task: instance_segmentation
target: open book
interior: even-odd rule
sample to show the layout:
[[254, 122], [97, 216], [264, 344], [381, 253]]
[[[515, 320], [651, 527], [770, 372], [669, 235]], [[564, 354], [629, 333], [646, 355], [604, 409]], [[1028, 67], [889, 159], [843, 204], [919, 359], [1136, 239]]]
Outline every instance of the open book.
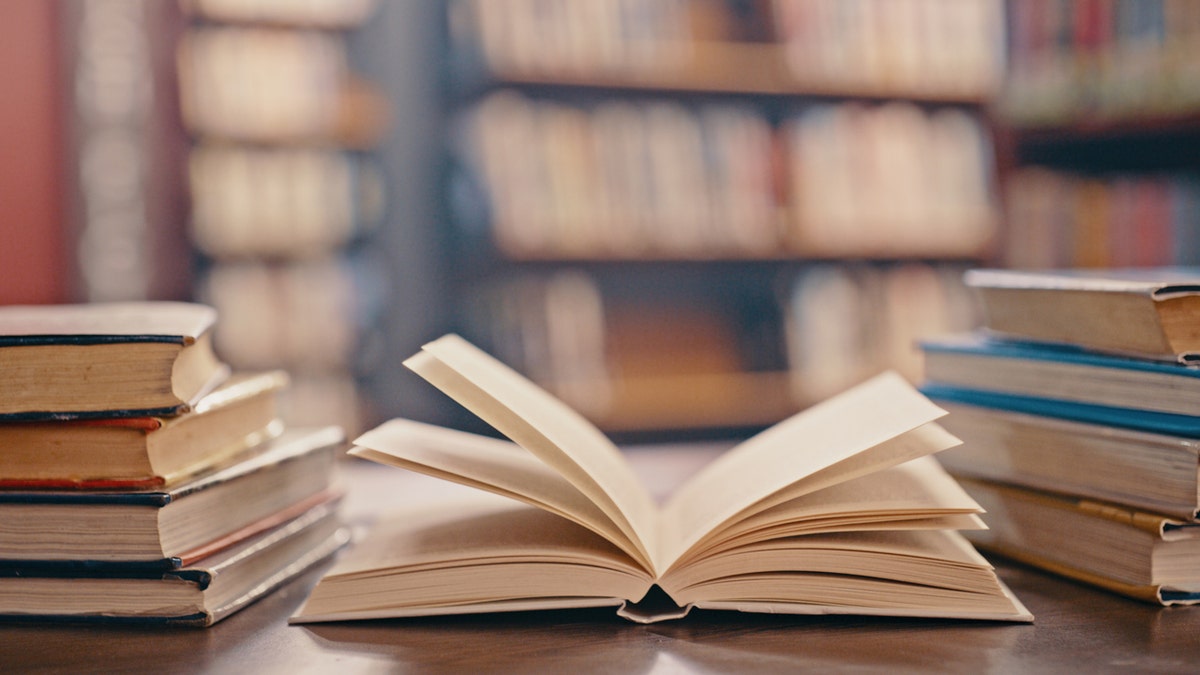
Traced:
[[1003, 586], [989, 565], [955, 529], [982, 528], [978, 506], [928, 455], [959, 443], [933, 421], [944, 414], [897, 375], [885, 375], [784, 421], [730, 450], [691, 478], [661, 506], [652, 499], [616, 446], [589, 422], [531, 382], [455, 335], [427, 345], [405, 364], [508, 437], [512, 442], [395, 419], [357, 438], [352, 454], [501, 494], [436, 503], [423, 502], [383, 519], [320, 580], [292, 622], [300, 622], [612, 605], [630, 620], [649, 621], [680, 617], [693, 607], [775, 613], [836, 613], [1029, 621], [1033, 617]]

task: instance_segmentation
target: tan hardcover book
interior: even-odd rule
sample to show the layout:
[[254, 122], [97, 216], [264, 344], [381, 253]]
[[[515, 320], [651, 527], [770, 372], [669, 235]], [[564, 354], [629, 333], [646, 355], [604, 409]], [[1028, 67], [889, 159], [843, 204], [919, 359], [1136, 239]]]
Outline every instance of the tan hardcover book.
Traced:
[[985, 313], [985, 323], [990, 330], [1013, 337], [1070, 344], [1098, 350], [1187, 362], [1200, 361], [1200, 270], [1183, 268], [1118, 270], [1052, 270], [1048, 271], [972, 270], [965, 274], [965, 282], [978, 291]]
[[653, 500], [617, 447], [578, 414], [512, 370], [455, 335], [428, 344], [405, 364], [508, 437], [512, 442], [400, 420], [391, 421], [359, 437], [351, 453], [496, 493], [416, 503], [381, 520], [319, 583], [292, 621], [299, 622], [594, 606], [619, 606], [622, 617], [647, 622], [682, 616], [693, 607], [771, 613], [887, 615], [1029, 621], [1032, 615], [1002, 586], [993, 569], [955, 530], [980, 526], [978, 505], [928, 456], [959, 442], [934, 421], [945, 414], [895, 374], [884, 375], [786, 420], [730, 450], [684, 483], [664, 504]]
[[162, 570], [116, 567], [97, 574], [79, 573], [65, 575], [51, 568], [15, 568], [0, 565], [0, 622], [158, 623], [208, 626], [247, 606], [327, 558], [348, 541], [348, 533], [339, 523], [337, 498], [310, 505], [308, 509], [249, 534], [228, 547], [176, 568]]
[[0, 307], [0, 419], [65, 419], [93, 417], [172, 415], [188, 411], [199, 397], [213, 389], [228, 376], [228, 367], [217, 358], [211, 346], [211, 333], [217, 317], [214, 309], [203, 305], [174, 302], [133, 302]]
[[1200, 603], [1200, 523], [1185, 521], [1110, 503], [1070, 497], [991, 482], [963, 478], [963, 487], [985, 507], [988, 529], [970, 533], [968, 537], [980, 547], [1041, 568], [1135, 598], [1165, 605]]
[[289, 380], [283, 371], [235, 375], [218, 388], [198, 400], [192, 410], [174, 417], [142, 417], [44, 421], [0, 422], [0, 489], [36, 488], [123, 489], [161, 487], [245, 457], [282, 433], [284, 423], [279, 419], [277, 397]]
[[345, 437], [340, 427], [289, 428], [263, 451], [247, 459], [163, 489], [141, 490], [0, 490], [0, 567], [44, 567], [97, 569], [116, 566], [169, 566], [175, 561], [192, 559], [226, 546], [328, 498], [329, 492], [339, 489], [335, 481], [336, 458]]
[[967, 442], [938, 456], [938, 461], [955, 475], [968, 476], [1118, 503], [1187, 520], [1200, 516], [1200, 439], [959, 403], [934, 397], [936, 402], [950, 412], [942, 425]]

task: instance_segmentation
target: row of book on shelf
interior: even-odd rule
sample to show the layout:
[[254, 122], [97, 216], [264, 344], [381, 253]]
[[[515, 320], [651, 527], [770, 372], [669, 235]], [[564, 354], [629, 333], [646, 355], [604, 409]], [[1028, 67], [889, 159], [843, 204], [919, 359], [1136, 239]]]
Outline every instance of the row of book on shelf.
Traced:
[[1200, 298], [1194, 269], [1130, 269], [1033, 272], [974, 270], [966, 278], [983, 300], [986, 330], [962, 333], [923, 342], [926, 367], [923, 392], [950, 412], [943, 424], [965, 444], [938, 456], [941, 462], [985, 508], [988, 529], [967, 534], [981, 548], [1123, 594], [1163, 605], [1200, 603], [1200, 407], [1200, 350], [1196, 327], [1200, 322]]
[[228, 260], [207, 267], [195, 290], [198, 299], [218, 309], [224, 319], [213, 329], [213, 344], [226, 361], [241, 369], [262, 370], [280, 368], [288, 370], [292, 384], [280, 399], [285, 419], [322, 421], [351, 430], [358, 429], [367, 412], [356, 378], [381, 356], [366, 346], [378, 340], [378, 319], [384, 308], [382, 264], [371, 256], [326, 255], [311, 259], [271, 260]]
[[1140, 0], [1124, 2], [1040, 2], [1036, 0], [1016, 0], [1010, 3], [1009, 40], [1010, 70], [1001, 108], [1011, 119], [1026, 124], [1056, 124], [1079, 118], [1124, 118], [1149, 115], [1165, 115], [1194, 110], [1200, 103], [1200, 71], [1194, 66], [1200, 53], [1200, 10], [1189, 0]]
[[178, 49], [179, 96], [184, 122], [194, 132], [222, 139], [264, 143], [334, 143], [349, 147], [370, 147], [377, 139], [387, 120], [387, 105], [374, 85], [352, 72], [346, 53], [345, 37], [342, 33], [276, 25], [206, 24], [190, 26], [181, 39]]
[[334, 466], [344, 435], [340, 427], [289, 427], [279, 417], [279, 397], [290, 385], [284, 371], [231, 371], [211, 347], [216, 311], [202, 304], [146, 302], [0, 308], [0, 345], [6, 374], [0, 384], [0, 523], [0, 615], [7, 620], [149, 622], [210, 626], [327, 558], [348, 541], [337, 514], [342, 491]]
[[1080, 267], [1107, 268], [1188, 265], [1200, 262], [1200, 178], [1191, 173], [1089, 176], [1035, 166], [1016, 171], [1007, 179], [1005, 201], [1008, 214], [1003, 248], [1006, 266], [1017, 268], [1063, 268]]
[[465, 115], [461, 158], [471, 177], [479, 183], [496, 243], [514, 257], [631, 256], [707, 257], [775, 256], [779, 254], [977, 256], [993, 239], [996, 216], [991, 189], [991, 143], [976, 116], [955, 107], [926, 112], [912, 103], [810, 105], [775, 125], [760, 111], [738, 104], [708, 104], [693, 108], [671, 101], [604, 102], [588, 107], [530, 98], [508, 90], [489, 96]]
[[386, 123], [387, 105], [375, 84], [356, 73], [349, 55], [349, 32], [367, 20], [375, 0], [355, 0], [348, 3], [198, 0], [182, 4], [186, 20], [175, 51], [181, 121], [193, 138], [186, 163], [191, 212], [188, 221], [189, 242], [199, 262], [193, 297], [216, 308], [226, 320], [216, 326], [214, 340], [223, 358], [238, 369], [286, 369], [293, 379], [281, 402], [284, 419], [323, 422], [357, 432], [367, 404], [357, 383], [364, 347], [375, 335], [385, 267], [374, 262], [369, 241], [385, 214], [383, 177], [371, 152]]
[[[517, 276], [474, 295], [467, 309], [467, 333], [501, 359], [586, 414], [603, 420], [622, 386], [662, 378], [682, 378], [700, 386], [696, 373], [714, 375], [777, 370], [786, 374], [789, 383], [780, 392], [797, 408], [825, 398], [884, 370], [894, 370], [914, 382], [921, 376], [920, 354], [913, 346], [920, 337], [968, 328], [977, 322], [975, 303], [961, 282], [960, 267], [917, 263], [889, 265], [816, 264], [803, 267], [786, 281], [787, 290], [777, 306], [754, 311], [782, 317], [782, 324], [753, 327], [714, 300], [702, 308], [604, 293], [601, 279], [580, 270]], [[763, 357], [764, 347], [750, 337], [765, 331], [773, 333], [765, 341], [785, 345], [777, 363]]]
[[370, 234], [382, 217], [384, 200], [381, 173], [371, 157], [337, 148], [310, 146], [252, 146], [210, 142], [200, 144], [189, 153], [188, 183], [192, 207], [190, 230], [192, 242], [203, 254], [215, 259], [313, 259], [339, 250]]
[[775, 0], [755, 6], [726, 0], [654, 0], [650, 2], [531, 2], [527, 0], [462, 0], [451, 9], [451, 30], [458, 49], [477, 52], [484, 68], [501, 77], [623, 78], [635, 83], [640, 75], [696, 70], [706, 61], [706, 50], [744, 46], [760, 49], [759, 67], [777, 67], [776, 84], [800, 89], [904, 92], [913, 95], [979, 97], [993, 90], [1003, 73], [1002, 8], [998, 0], [871, 0], [849, 3], [832, 0]]

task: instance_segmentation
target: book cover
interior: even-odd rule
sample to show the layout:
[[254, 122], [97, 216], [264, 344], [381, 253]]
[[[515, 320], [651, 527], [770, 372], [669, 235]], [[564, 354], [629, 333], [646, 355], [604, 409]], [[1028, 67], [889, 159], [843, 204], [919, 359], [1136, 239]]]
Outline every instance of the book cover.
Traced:
[[1138, 359], [1095, 352], [1077, 346], [990, 339], [986, 333], [974, 332], [924, 340], [919, 345], [924, 355], [924, 376], [930, 384], [1078, 403], [1188, 416], [1195, 415], [1200, 408], [1200, 370], [1174, 362]]
[[167, 571], [134, 567], [100, 570], [81, 575], [77, 570], [36, 569], [0, 567], [0, 621], [49, 622], [157, 623], [210, 626], [258, 599], [332, 555], [348, 541], [348, 532], [340, 525], [335, 501], [313, 506], [301, 514], [200, 560]]
[[986, 327], [998, 333], [1033, 340], [1073, 344], [1093, 349], [1187, 362], [1200, 362], [1200, 285], [1200, 269], [1184, 267], [1027, 271], [991, 269], [969, 270], [964, 277], [965, 283], [977, 290], [984, 309]]
[[0, 422], [0, 445], [6, 450], [0, 456], [0, 489], [66, 489], [133, 490], [158, 488], [190, 479], [200, 473], [247, 457], [253, 452], [268, 447], [267, 442], [282, 433], [283, 425], [279, 418], [277, 397], [289, 381], [283, 370], [263, 373], [235, 375], [215, 390], [198, 400], [192, 410], [174, 417], [136, 417], [49, 421]]
[[1200, 601], [1200, 523], [1183, 521], [1110, 503], [1069, 497], [1007, 485], [964, 478], [961, 485], [985, 508], [988, 529], [970, 532], [967, 536], [980, 547], [1044, 569], [1135, 598], [1160, 604], [1193, 604]]
[[6, 565], [21, 561], [153, 561], [182, 556], [194, 549], [230, 535], [332, 487], [334, 478], [336, 451], [344, 438], [340, 428], [289, 429], [261, 454], [169, 489], [133, 491], [27, 490], [0, 491], [0, 549]]
[[175, 302], [130, 302], [69, 305], [17, 306], [0, 307], [0, 415], [0, 420], [46, 420], [109, 417], [168, 416], [188, 411], [200, 396], [216, 388], [230, 373], [213, 351], [210, 332], [216, 320], [216, 311], [204, 305]]
[[1042, 397], [1003, 393], [950, 386], [928, 382], [920, 385], [919, 390], [928, 397], [936, 401], [965, 404], [1036, 415], [1044, 415], [1056, 418], [1192, 438], [1200, 438], [1200, 416], [1157, 412], [1104, 405], [1089, 404]]
[[1200, 513], [1200, 439], [1062, 419], [1035, 413], [1025, 413], [933, 399], [949, 413], [942, 423], [948, 431], [965, 440], [963, 445], [939, 454], [938, 461], [952, 473], [1122, 504], [1191, 521]]

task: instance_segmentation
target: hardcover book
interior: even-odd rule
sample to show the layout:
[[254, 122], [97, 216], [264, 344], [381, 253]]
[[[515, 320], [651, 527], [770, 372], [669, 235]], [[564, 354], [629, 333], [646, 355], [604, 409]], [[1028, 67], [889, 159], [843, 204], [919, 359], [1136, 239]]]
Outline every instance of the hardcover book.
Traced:
[[136, 567], [112, 568], [81, 574], [75, 569], [64, 573], [57, 569], [0, 566], [0, 621], [159, 623], [208, 626], [232, 614], [329, 557], [349, 539], [338, 520], [336, 502], [321, 503], [288, 520], [203, 559], [169, 570], [148, 570]]
[[1200, 369], [1174, 363], [1109, 355], [1072, 346], [989, 339], [982, 333], [968, 333], [921, 341], [925, 378], [929, 384], [1028, 397], [1176, 415], [1195, 416], [1200, 409]]
[[685, 616], [693, 607], [771, 613], [890, 615], [1028, 621], [1033, 618], [956, 529], [979, 527], [978, 507], [929, 456], [959, 442], [935, 422], [944, 414], [897, 375], [886, 374], [784, 421], [734, 448], [685, 483], [665, 504], [656, 504], [616, 447], [580, 415], [503, 364], [458, 337], [449, 335], [424, 346], [406, 365], [508, 437], [512, 442], [395, 419], [358, 438], [352, 453], [498, 494], [420, 503], [383, 519], [321, 579], [293, 621], [300, 622], [613, 605], [627, 619], [648, 622]]
[[277, 397], [289, 379], [281, 370], [257, 374], [235, 375], [212, 392], [199, 399], [191, 411], [172, 417], [133, 417], [76, 420], [0, 422], [0, 489], [148, 489], [179, 483], [202, 472], [246, 457], [283, 432], [283, 425], [277, 414]]
[[1200, 515], [1200, 439], [1128, 429], [1100, 423], [1089, 423], [961, 403], [935, 397], [933, 401], [949, 412], [942, 425], [967, 443], [938, 455], [938, 461], [954, 475], [974, 477], [1123, 504], [1189, 521]]
[[964, 282], [977, 290], [983, 306], [987, 328], [1005, 335], [1035, 340], [1073, 344], [1087, 348], [1183, 362], [1200, 362], [1200, 268], [1177, 267], [1110, 270], [1071, 270], [1025, 271], [989, 269], [967, 271]]
[[84, 418], [174, 415], [188, 411], [200, 396], [215, 388], [230, 372], [212, 351], [211, 336], [217, 312], [206, 306], [172, 301], [0, 307], [0, 420], [27, 419], [50, 420]]
[[967, 534], [981, 548], [1122, 594], [1163, 605], [1200, 604], [1200, 523], [1175, 519], [1109, 503], [1069, 497], [983, 481], [964, 479], [961, 484], [987, 509], [989, 529]]
[[271, 527], [290, 512], [325, 499], [324, 493], [333, 489], [336, 453], [344, 437], [339, 427], [310, 429], [289, 429], [271, 443], [271, 447], [254, 457], [163, 490], [112, 490], [108, 491], [56, 490], [0, 491], [0, 565], [16, 566], [55, 563], [62, 567], [128, 563], [142, 563], [149, 566], [173, 566], [172, 559], [192, 558], [249, 535], [251, 530]]

